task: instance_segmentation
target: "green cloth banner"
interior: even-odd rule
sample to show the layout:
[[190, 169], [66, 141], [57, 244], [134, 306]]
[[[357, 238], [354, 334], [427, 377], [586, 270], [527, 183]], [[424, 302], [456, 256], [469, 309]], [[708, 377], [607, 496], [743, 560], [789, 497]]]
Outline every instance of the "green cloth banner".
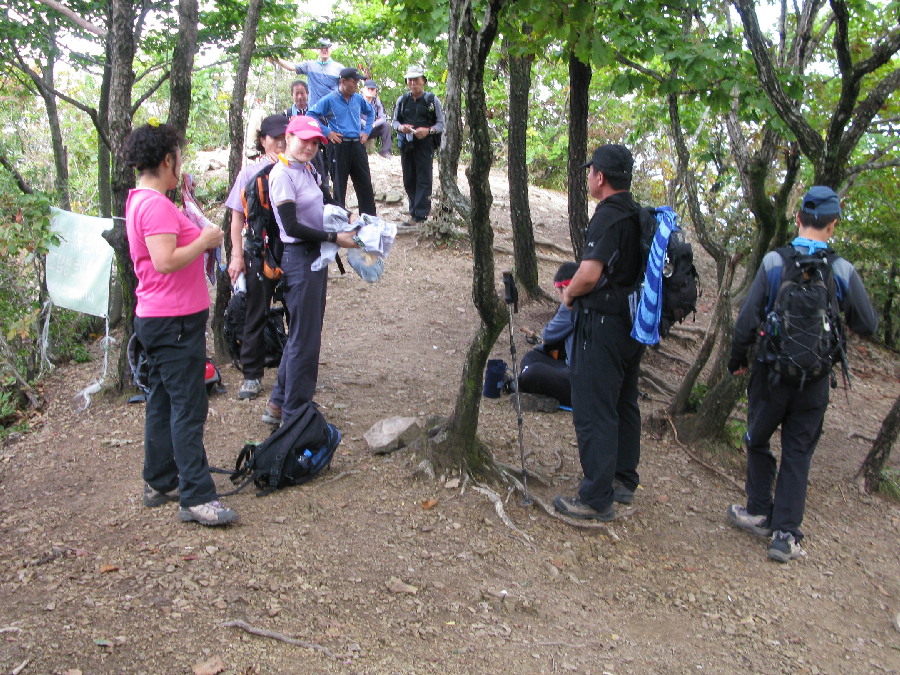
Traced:
[[108, 314], [109, 292], [113, 251], [107, 241], [101, 236], [102, 232], [113, 227], [113, 219], [101, 218], [72, 213], [51, 207], [51, 228], [62, 240], [59, 246], [51, 248], [46, 257], [46, 267], [47, 285], [51, 300], [55, 305], [88, 314], [106, 318]]

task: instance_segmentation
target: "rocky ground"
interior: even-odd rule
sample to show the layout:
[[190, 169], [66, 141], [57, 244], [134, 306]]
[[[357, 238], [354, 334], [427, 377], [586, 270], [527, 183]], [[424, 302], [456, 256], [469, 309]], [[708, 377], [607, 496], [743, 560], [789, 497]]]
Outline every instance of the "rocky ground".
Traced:
[[[48, 407], [31, 419], [32, 432], [0, 449], [0, 667], [3, 673], [574, 673], [900, 673], [900, 509], [896, 503], [859, 493], [851, 479], [900, 387], [898, 359], [865, 343], [853, 342], [851, 359], [857, 379], [851, 392], [835, 391], [811, 474], [805, 559], [784, 566], [766, 560], [765, 543], [731, 527], [724, 520], [727, 504], [742, 501], [740, 453], [685, 447], [661, 424], [646, 425], [636, 513], [604, 530], [574, 529], [495, 485], [513, 530], [477, 485], [449, 474], [432, 481], [413, 478], [419, 458], [407, 450], [381, 457], [370, 454], [362, 434], [376, 422], [393, 414], [423, 418], [452, 411], [465, 351], [478, 323], [470, 298], [471, 260], [465, 242], [443, 247], [407, 235], [398, 240], [381, 281], [373, 285], [331, 271], [318, 403], [345, 435], [330, 472], [309, 485], [257, 498], [251, 488], [226, 500], [241, 515], [241, 524], [217, 530], [177, 522], [175, 505], [151, 510], [140, 506], [143, 409], [112, 396], [97, 398], [83, 411], [74, 395], [97, 375], [99, 361], [57, 370], [42, 386]], [[574, 492], [580, 472], [570, 414], [525, 413], [524, 440], [530, 468], [548, 479], [530, 486], [541, 499]], [[259, 419], [266, 399], [236, 401], [241, 374], [227, 364], [221, 369], [229, 392], [212, 396], [205, 439], [212, 464], [227, 467], [247, 440], [262, 440], [269, 430]], [[516, 412], [504, 398], [482, 401], [480, 435], [502, 462], [519, 463]], [[658, 352], [649, 352], [644, 365], [658, 380], [678, 382], [697, 343], [695, 332], [681, 331]], [[567, 247], [564, 195], [534, 189], [532, 200], [537, 237]], [[371, 157], [377, 191], [399, 186], [399, 162]], [[534, 302], [515, 315], [515, 325], [539, 329], [555, 307]], [[496, 174], [498, 244], [510, 247], [503, 175]], [[649, 386], [641, 408], [648, 419], [665, 405], [664, 397]], [[696, 326], [703, 326], [714, 293], [705, 293]], [[512, 258], [497, 254], [498, 289]], [[492, 355], [510, 361], [506, 332]], [[540, 277], [547, 287], [557, 264], [543, 261]], [[395, 207], [384, 207], [383, 216], [399, 219]], [[519, 355], [529, 347], [517, 332]]]

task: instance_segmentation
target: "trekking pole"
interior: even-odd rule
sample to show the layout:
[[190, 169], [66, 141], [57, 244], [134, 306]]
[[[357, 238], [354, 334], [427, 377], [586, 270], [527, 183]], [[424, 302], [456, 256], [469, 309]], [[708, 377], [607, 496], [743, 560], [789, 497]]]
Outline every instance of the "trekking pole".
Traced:
[[525, 462], [525, 454], [523, 436], [523, 419], [519, 388], [519, 374], [517, 364], [517, 354], [514, 340], [513, 323], [513, 312], [518, 313], [518, 292], [512, 272], [503, 272], [503, 278], [505, 293], [505, 301], [509, 309], [509, 330], [510, 348], [514, 378], [514, 395], [517, 414], [518, 438], [523, 477], [524, 505], [528, 506], [533, 503], [528, 491], [527, 480], [527, 470]]

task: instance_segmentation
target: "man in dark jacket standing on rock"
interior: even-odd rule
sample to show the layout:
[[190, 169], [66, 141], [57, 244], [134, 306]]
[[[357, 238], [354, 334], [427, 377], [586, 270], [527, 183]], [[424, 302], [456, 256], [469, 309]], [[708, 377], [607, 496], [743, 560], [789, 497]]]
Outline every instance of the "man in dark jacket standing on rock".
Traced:
[[[830, 363], [826, 371], [808, 380], [804, 376], [798, 384], [780, 376], [767, 360], [771, 353], [763, 340], [756, 351], [748, 387], [748, 429], [744, 438], [747, 454], [746, 505], [732, 504], [726, 513], [731, 523], [761, 537], [771, 537], [767, 557], [785, 563], [805, 555], [800, 543], [811, 459], [822, 432], [832, 377]], [[835, 302], [852, 330], [861, 335], [870, 335], [877, 330], [878, 320], [859, 275], [849, 262], [835, 254], [827, 245], [842, 214], [839, 197], [831, 188], [814, 185], [804, 197], [797, 217], [798, 235], [787, 248], [769, 252], [764, 258], [735, 324], [729, 370], [732, 374], [739, 375], [747, 371], [751, 351], [757, 347], [762, 326], [773, 311], [786, 272], [785, 260], [800, 261], [799, 256], [824, 255], [827, 262], [823, 276], [830, 295], [829, 304]], [[781, 467], [770, 449], [770, 438], [781, 425]], [[839, 325], [827, 326], [841, 340]], [[766, 324], [763, 332], [772, 332]], [[827, 314], [821, 321], [830, 321]]]
[[641, 419], [637, 400], [639, 367], [645, 347], [631, 337], [632, 319], [642, 275], [639, 214], [640, 208], [630, 194], [634, 161], [630, 151], [622, 145], [604, 145], [595, 150], [591, 160], [582, 167], [589, 168], [588, 185], [590, 194], [600, 201], [588, 226], [583, 256], [578, 269], [563, 293], [563, 302], [573, 309], [575, 332], [571, 366], [573, 419], [584, 477], [576, 497], [557, 497], [553, 503], [560, 513], [575, 518], [609, 521], [616, 517], [614, 502], [631, 503], [639, 481], [637, 470], [640, 456]]

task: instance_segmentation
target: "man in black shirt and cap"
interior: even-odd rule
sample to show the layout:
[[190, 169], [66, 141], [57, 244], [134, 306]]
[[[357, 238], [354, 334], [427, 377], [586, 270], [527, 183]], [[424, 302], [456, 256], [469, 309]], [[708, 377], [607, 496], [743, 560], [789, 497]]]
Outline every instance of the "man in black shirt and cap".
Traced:
[[630, 191], [634, 161], [630, 151], [622, 145], [604, 145], [595, 150], [591, 160], [582, 166], [589, 169], [588, 186], [590, 194], [600, 201], [588, 226], [582, 261], [563, 295], [563, 302], [574, 310], [575, 335], [571, 366], [573, 418], [584, 477], [576, 497], [556, 497], [554, 504], [559, 513], [576, 518], [609, 521], [616, 517], [614, 501], [631, 504], [639, 481], [637, 467], [639, 462], [641, 422], [638, 404], [638, 374], [644, 346], [631, 337], [633, 311], [636, 306], [642, 273], [639, 215], [640, 206], [632, 199]]

